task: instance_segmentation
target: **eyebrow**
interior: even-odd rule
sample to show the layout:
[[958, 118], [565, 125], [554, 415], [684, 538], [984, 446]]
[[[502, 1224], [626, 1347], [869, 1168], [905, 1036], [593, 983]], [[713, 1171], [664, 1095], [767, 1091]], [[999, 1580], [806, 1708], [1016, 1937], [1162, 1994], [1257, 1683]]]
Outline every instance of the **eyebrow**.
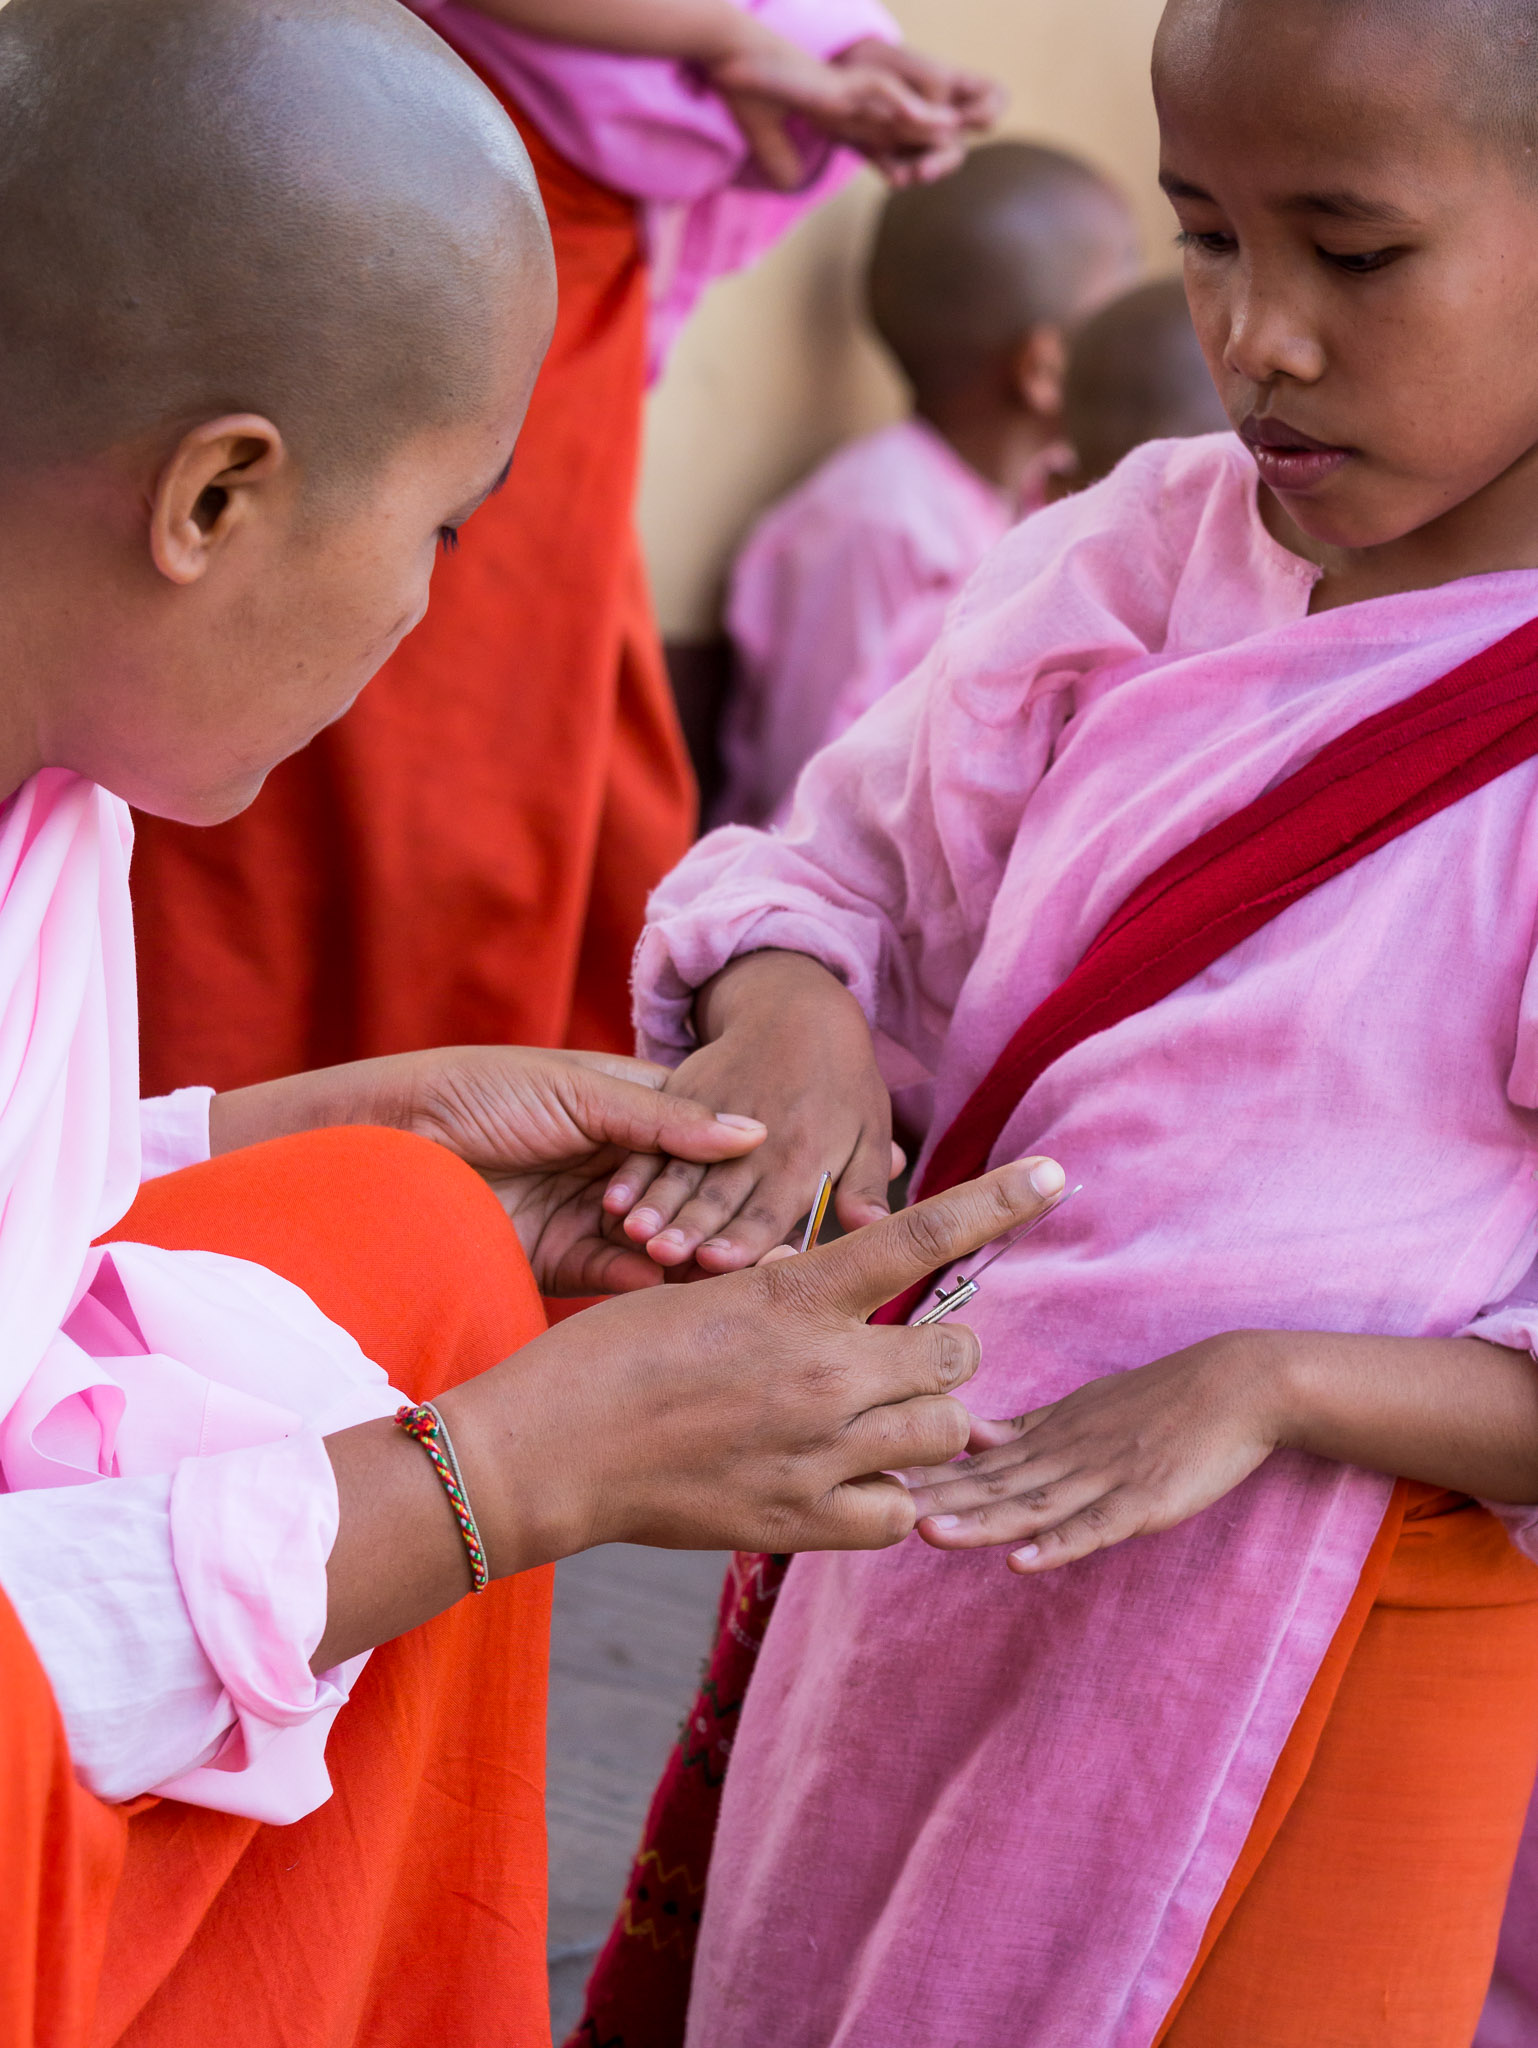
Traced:
[[[1414, 216], [1389, 202], [1370, 198], [1346, 188], [1298, 193], [1281, 202], [1283, 211], [1297, 214], [1322, 215], [1342, 220], [1377, 225], [1408, 227], [1414, 224]], [[1159, 183], [1169, 198], [1214, 203], [1212, 195], [1191, 181], [1169, 173], [1161, 173]]]

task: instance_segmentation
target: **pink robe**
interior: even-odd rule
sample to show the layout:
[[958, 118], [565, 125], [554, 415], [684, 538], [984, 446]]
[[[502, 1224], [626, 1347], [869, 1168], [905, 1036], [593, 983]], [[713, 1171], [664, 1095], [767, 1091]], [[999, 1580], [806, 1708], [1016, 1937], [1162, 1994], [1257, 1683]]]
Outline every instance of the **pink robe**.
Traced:
[[1041, 502], [1039, 485], [1018, 508], [969, 466], [932, 427], [916, 416], [868, 435], [840, 449], [766, 513], [751, 533], [733, 568], [727, 611], [737, 670], [721, 733], [726, 784], [715, 810], [719, 822], [765, 824], [776, 817], [813, 752], [860, 711], [922, 660], [938, 633], [946, 606], [1017, 517]]
[[[913, 1539], [886, 1554], [802, 1556], [792, 1566], [735, 1742], [707, 1898], [689, 2037], [692, 2048], [914, 2048], [1015, 2041], [1036, 2048], [1147, 2048], [1181, 1983], [1384, 1512], [1387, 1479], [1289, 1452], [1186, 1524], [1033, 1581], [1012, 1578], [999, 1551], [945, 1556]], [[807, 769], [784, 838], [728, 829], [704, 841], [658, 891], [638, 960], [643, 1047], [673, 1061], [688, 1047], [687, 992], [750, 947], [805, 950], [841, 974], [880, 1029], [935, 1074], [937, 1128], [948, 1124], [1023, 1017], [1057, 984], [1138, 880], [1354, 723], [1412, 693], [1538, 612], [1538, 571], [1495, 574], [1309, 616], [1315, 571], [1265, 534], [1250, 460], [1228, 435], [1140, 449], [1108, 481], [1033, 518], [1005, 540], [959, 600], [931, 660]], [[985, 1360], [968, 1398], [981, 1413], [1010, 1414], [1230, 1327], [1265, 1326], [1480, 1336], [1531, 1350], [1538, 1327], [1538, 992], [1538, 762], [1531, 761], [1315, 891], [1164, 1002], [1075, 1048], [1029, 1090], [994, 1154], [1052, 1153], [1086, 1192], [994, 1269], [972, 1309]], [[1538, 1511], [1505, 1510], [1516, 1540], [1538, 1554]]]
[[149, 1792], [280, 1823], [298, 1818], [329, 1796], [324, 1740], [365, 1657], [315, 1678], [308, 1664], [326, 1622], [326, 1562], [337, 1527], [337, 1494], [322, 1436], [399, 1405], [382, 1372], [291, 1283], [243, 1259], [124, 1243], [92, 1250], [92, 1239], [122, 1219], [142, 1178], [208, 1156], [208, 1091], [190, 1089], [140, 1109], [132, 920], [128, 895], [129, 811], [116, 797], [68, 772], [50, 768], [0, 806], [0, 1328], [0, 1578], [51, 1680], [81, 1781], [111, 1802]]
[[[806, 213], [836, 193], [859, 169], [860, 158], [806, 131], [798, 133], [807, 178], [799, 190], [787, 194], [762, 185], [741, 132], [724, 103], [687, 68], [670, 61], [575, 47], [522, 33], [465, 0], [406, 0], [406, 4], [435, 24], [535, 121], [545, 138], [576, 167], [600, 183], [635, 197], [642, 205], [652, 296], [650, 332], [651, 374], [657, 377], [688, 315], [710, 281], [754, 263]], [[879, 0], [735, 0], [745, 11], [816, 57], [829, 58], [865, 39], [900, 42], [901, 32]]]

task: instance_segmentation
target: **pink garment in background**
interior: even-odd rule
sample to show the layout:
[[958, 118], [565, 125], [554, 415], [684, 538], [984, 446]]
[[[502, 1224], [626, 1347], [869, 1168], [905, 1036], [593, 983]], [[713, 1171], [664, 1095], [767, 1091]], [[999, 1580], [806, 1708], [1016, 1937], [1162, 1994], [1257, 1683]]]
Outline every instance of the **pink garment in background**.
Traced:
[[776, 818], [806, 761], [851, 716], [839, 707], [854, 692], [863, 705], [877, 698], [929, 652], [949, 602], [1016, 517], [1040, 504], [1045, 477], [1018, 509], [967, 464], [933, 428], [916, 416], [872, 433], [839, 450], [764, 515], [739, 553], [732, 575], [726, 618], [736, 657], [736, 673], [721, 732], [726, 782], [715, 813], [718, 822], [763, 825]]
[[[807, 134], [802, 141], [808, 178], [800, 190], [786, 194], [762, 185], [741, 132], [721, 99], [681, 63], [569, 46], [528, 35], [460, 0], [405, 0], [526, 111], [549, 142], [584, 174], [642, 203], [651, 282], [651, 374], [657, 377], [686, 318], [710, 281], [754, 263], [808, 211], [834, 195], [860, 167], [859, 156]], [[734, 0], [742, 9], [811, 54], [826, 59], [867, 38], [899, 43], [902, 33], [879, 0]]]
[[[50, 1677], [82, 1781], [107, 1800], [150, 1791], [275, 1822], [295, 1819], [327, 1798], [324, 1739], [364, 1658], [314, 1678], [307, 1664], [325, 1625], [327, 1560], [337, 1525], [336, 1489], [322, 1434], [392, 1411], [400, 1398], [354, 1343], [289, 1282], [245, 1260], [124, 1243], [95, 1251], [91, 1241], [125, 1215], [142, 1176], [136, 994], [128, 873], [131, 825], [125, 804], [70, 772], [46, 769], [0, 807], [0, 1328], [0, 1579]], [[193, 1091], [145, 1107], [151, 1168], [163, 1170], [207, 1150], [206, 1094]]]
[[[1022, 1583], [995, 1552], [942, 1556], [914, 1538], [888, 1553], [802, 1556], [792, 1564], [735, 1740], [707, 1896], [689, 2036], [693, 2048], [933, 2048], [937, 2042], [1029, 2042], [1032, 2048], [1147, 2048], [1182, 1982], [1293, 1721], [1356, 1582], [1390, 1493], [1384, 1478], [1289, 1452], [1185, 1525]], [[726, 830], [702, 842], [655, 895], [637, 978], [642, 1048], [675, 1062], [690, 1044], [688, 993], [742, 950], [805, 950], [841, 974], [875, 1023], [936, 1075], [936, 1127], [947, 1126], [1022, 1019], [1066, 975], [1113, 910], [1163, 860], [1298, 767], [1327, 739], [1422, 687], [1538, 613], [1538, 571], [1495, 574], [1309, 616], [1316, 571], [1272, 542], [1257, 516], [1254, 468], [1232, 436], [1151, 444], [1098, 487], [1044, 511], [1008, 536], [957, 603], [930, 661], [806, 770], [785, 837]], [[1011, 1414], [1224, 1329], [1257, 1326], [1479, 1336], [1531, 1350], [1538, 1330], [1538, 974], [1538, 762], [1527, 763], [1315, 891], [1166, 1000], [1073, 1049], [1031, 1087], [993, 1155], [1054, 1154], [1085, 1193], [995, 1268], [971, 1309], [985, 1359], [967, 1399], [984, 1414]], [[1506, 1509], [1515, 1538], [1538, 1553], [1538, 1513]]]

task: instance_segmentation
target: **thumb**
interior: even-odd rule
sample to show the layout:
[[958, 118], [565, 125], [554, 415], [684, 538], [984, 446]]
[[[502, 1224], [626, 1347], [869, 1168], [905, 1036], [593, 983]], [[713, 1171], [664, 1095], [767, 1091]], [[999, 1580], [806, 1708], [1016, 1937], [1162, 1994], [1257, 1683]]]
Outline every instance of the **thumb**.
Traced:
[[819, 1262], [825, 1295], [863, 1318], [916, 1282], [1045, 1213], [1059, 1201], [1066, 1183], [1063, 1169], [1053, 1160], [1037, 1157], [1016, 1161], [868, 1226], [813, 1255]]
[[587, 1103], [583, 1123], [593, 1143], [611, 1143], [629, 1152], [664, 1154], [703, 1164], [737, 1157], [756, 1149], [767, 1137], [767, 1127], [754, 1118], [713, 1111], [692, 1097], [662, 1092], [646, 1085], [591, 1072], [586, 1078]]

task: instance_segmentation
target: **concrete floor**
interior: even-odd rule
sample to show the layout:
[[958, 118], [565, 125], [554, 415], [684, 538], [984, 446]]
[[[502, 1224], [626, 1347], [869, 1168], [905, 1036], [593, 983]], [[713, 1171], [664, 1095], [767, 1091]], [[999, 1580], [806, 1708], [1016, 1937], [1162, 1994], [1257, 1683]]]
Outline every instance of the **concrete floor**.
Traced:
[[648, 1802], [701, 1673], [726, 1563], [725, 1553], [683, 1553], [608, 1546], [565, 1561], [557, 1568], [552, 1635], [547, 1804], [550, 1845], [550, 1975], [554, 2042], [559, 2045], [580, 2014], [585, 1980], [619, 1903]]

